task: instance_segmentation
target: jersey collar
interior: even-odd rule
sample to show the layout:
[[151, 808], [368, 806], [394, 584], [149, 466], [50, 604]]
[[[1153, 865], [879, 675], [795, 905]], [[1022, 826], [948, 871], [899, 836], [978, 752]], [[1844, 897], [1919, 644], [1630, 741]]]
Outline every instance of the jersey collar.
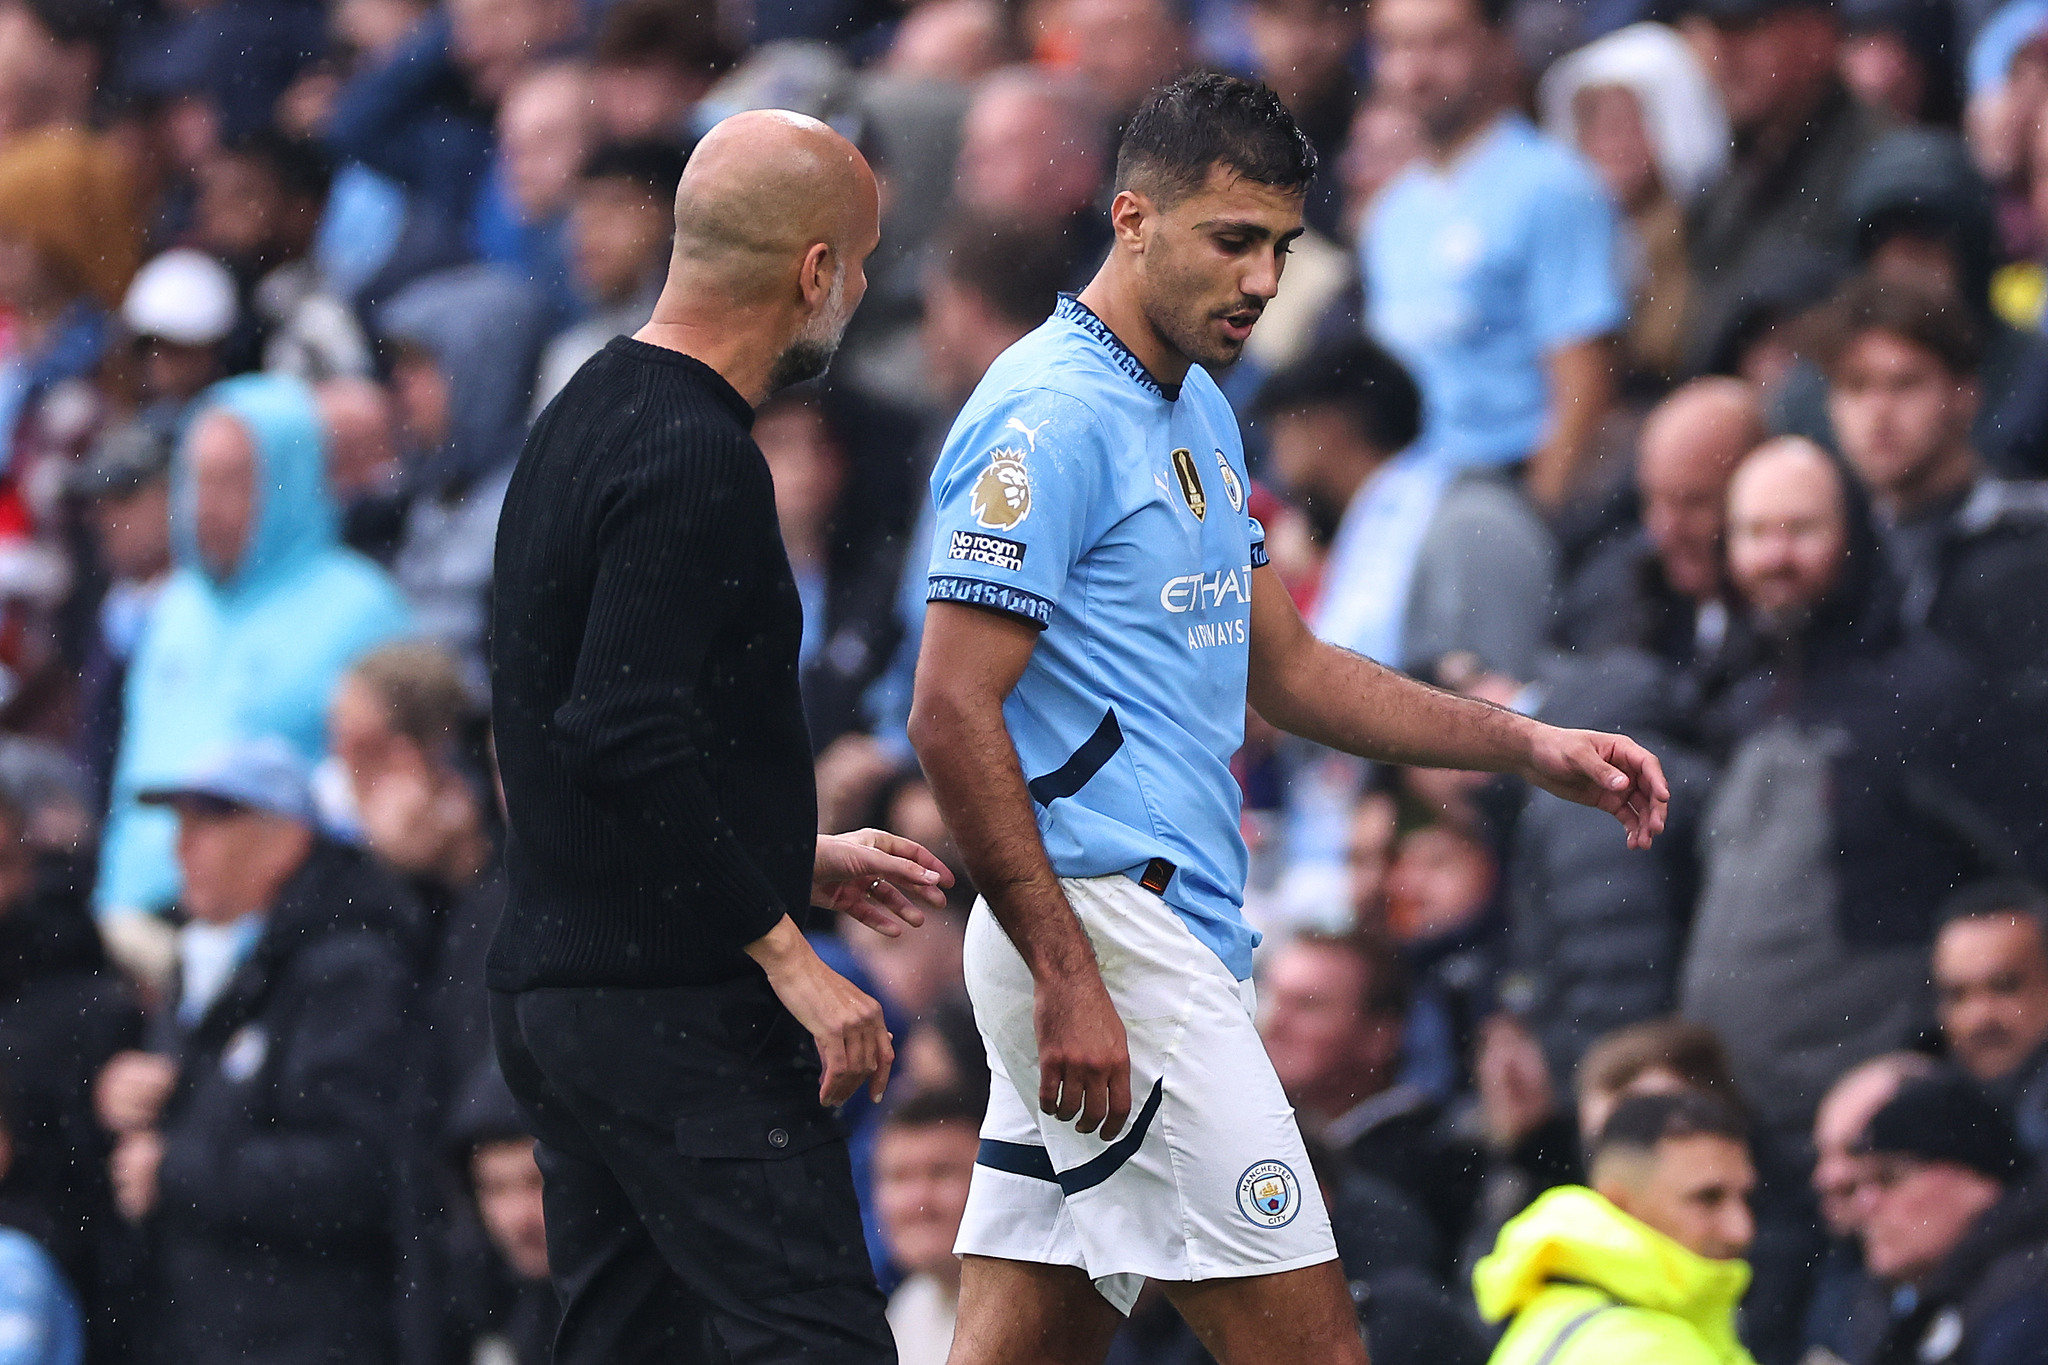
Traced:
[[1107, 351], [1113, 363], [1131, 379], [1142, 387], [1170, 402], [1177, 401], [1180, 385], [1169, 388], [1156, 379], [1143, 363], [1088, 306], [1081, 302], [1076, 295], [1062, 292], [1058, 297], [1054, 312], [1055, 316], [1080, 328], [1091, 336]]

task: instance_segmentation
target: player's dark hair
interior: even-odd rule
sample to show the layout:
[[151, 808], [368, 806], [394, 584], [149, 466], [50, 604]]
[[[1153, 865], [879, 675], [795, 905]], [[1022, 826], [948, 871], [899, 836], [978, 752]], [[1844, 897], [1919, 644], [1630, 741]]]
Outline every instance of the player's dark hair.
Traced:
[[1259, 391], [1255, 405], [1260, 416], [1266, 418], [1334, 407], [1345, 412], [1362, 437], [1377, 450], [1391, 455], [1410, 446], [1420, 433], [1423, 408], [1420, 390], [1406, 368], [1379, 344], [1361, 336], [1320, 348], [1274, 374]]
[[1824, 372], [1832, 378], [1846, 352], [1860, 338], [1872, 332], [1888, 333], [1932, 354], [1950, 375], [1959, 379], [1976, 377], [1983, 361], [1984, 343], [1980, 329], [1962, 306], [1923, 287], [1879, 280], [1866, 275], [1853, 281], [1805, 322], [1806, 347]]
[[2020, 916], [2032, 919], [2048, 939], [2048, 892], [2032, 881], [2017, 877], [2000, 877], [1975, 882], [1960, 888], [1943, 902], [1937, 916], [1937, 924], [1942, 927], [1959, 921]]
[[1070, 283], [1078, 264], [1066, 234], [1048, 233], [1042, 227], [965, 210], [948, 219], [936, 237], [939, 268], [945, 276], [983, 299], [1000, 317], [1016, 325], [1031, 326], [1043, 321], [1052, 311], [1058, 292]]
[[1689, 1089], [1670, 1093], [1632, 1096], [1623, 1100], [1613, 1111], [1589, 1155], [1594, 1157], [1615, 1147], [1651, 1151], [1662, 1141], [1700, 1136], [1714, 1136], [1745, 1144], [1748, 1139], [1748, 1127], [1741, 1112], [1722, 1098], [1705, 1091]]
[[1222, 165], [1242, 178], [1287, 191], [1306, 192], [1318, 168], [1315, 150], [1279, 97], [1263, 84], [1216, 73], [1198, 73], [1179, 78], [1150, 97], [1131, 118], [1120, 143], [1115, 174], [1115, 189], [1139, 189], [1164, 208], [1199, 189], [1207, 180], [1212, 167]]
[[948, 1123], [965, 1125], [971, 1130], [978, 1130], [985, 1111], [985, 1098], [980, 1101], [964, 1089], [941, 1088], [915, 1092], [905, 1099], [891, 1106], [884, 1115], [882, 1122], [885, 1129], [919, 1128]]
[[666, 204], [673, 201], [689, 155], [682, 147], [666, 141], [642, 139], [600, 143], [587, 157], [580, 171], [581, 178], [586, 181], [621, 179], [632, 181]]

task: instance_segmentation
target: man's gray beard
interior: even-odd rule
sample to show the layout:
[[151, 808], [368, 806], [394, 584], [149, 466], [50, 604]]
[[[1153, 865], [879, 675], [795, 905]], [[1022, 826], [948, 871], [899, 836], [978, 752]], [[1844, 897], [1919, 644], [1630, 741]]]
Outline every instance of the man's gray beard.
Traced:
[[798, 339], [776, 358], [768, 378], [768, 388], [771, 393], [821, 376], [827, 372], [839, 346], [839, 338], [828, 339]]

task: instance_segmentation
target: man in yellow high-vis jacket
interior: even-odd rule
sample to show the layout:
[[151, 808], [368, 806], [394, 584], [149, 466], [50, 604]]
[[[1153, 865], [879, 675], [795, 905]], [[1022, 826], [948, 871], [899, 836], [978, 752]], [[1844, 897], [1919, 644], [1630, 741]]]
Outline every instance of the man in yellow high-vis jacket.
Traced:
[[1696, 1091], [1626, 1099], [1609, 1120], [1589, 1159], [1591, 1187], [1553, 1188], [1503, 1228], [1495, 1249], [1473, 1271], [1477, 1302], [1488, 1321], [1511, 1320], [1489, 1365], [1755, 1365], [1735, 1335], [1734, 1312], [1751, 1278], [1743, 1257], [1754, 1236], [1754, 1222], [1748, 1203], [1755, 1177], [1742, 1119], [1725, 1102]]

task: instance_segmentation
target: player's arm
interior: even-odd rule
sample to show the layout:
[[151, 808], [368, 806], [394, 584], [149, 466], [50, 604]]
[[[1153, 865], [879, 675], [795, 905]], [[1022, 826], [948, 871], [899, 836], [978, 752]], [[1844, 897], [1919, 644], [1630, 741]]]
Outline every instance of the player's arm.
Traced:
[[1021, 765], [1004, 720], [1003, 705], [1029, 661], [1039, 630], [1020, 617], [960, 603], [934, 602], [928, 606], [908, 732], [942, 813], [973, 880], [1031, 972], [1034, 984], [1034, 1019], [1040, 1054], [1040, 1104], [1043, 1111], [1109, 1139], [1121, 1130], [1131, 1108], [1128, 1048], [1124, 1029], [1101, 979], [1088, 938], [1063, 893], [1043, 846]]
[[1328, 747], [1393, 764], [1512, 773], [1569, 800], [1609, 811], [1626, 827], [1630, 847], [1646, 849], [1665, 824], [1670, 791], [1655, 755], [1623, 736], [1553, 727], [1483, 701], [1434, 688], [1314, 636], [1301, 619], [1275, 570], [1265, 566], [1254, 571], [1249, 702], [1267, 722]]

